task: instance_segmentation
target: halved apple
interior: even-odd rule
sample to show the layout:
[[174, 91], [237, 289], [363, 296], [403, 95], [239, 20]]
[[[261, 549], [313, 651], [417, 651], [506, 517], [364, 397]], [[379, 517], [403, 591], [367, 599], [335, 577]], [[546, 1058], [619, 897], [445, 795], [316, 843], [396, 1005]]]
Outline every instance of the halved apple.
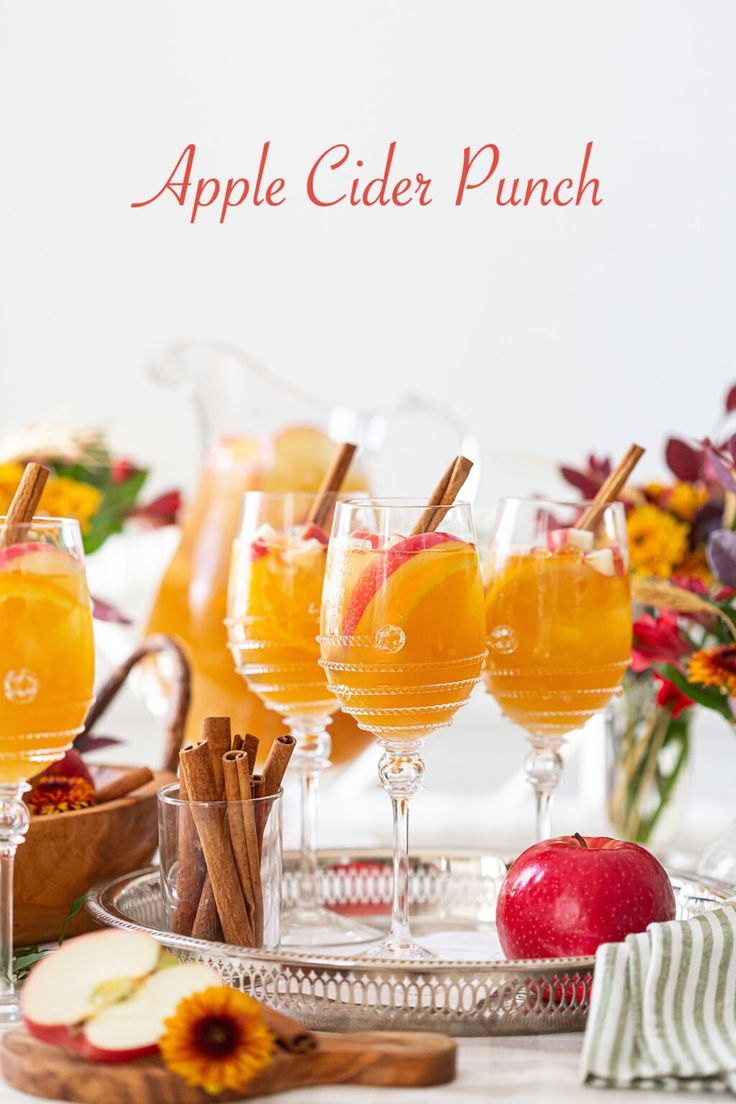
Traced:
[[30, 1034], [43, 1041], [68, 1048], [96, 1062], [118, 1062], [156, 1052], [164, 1020], [171, 1015], [182, 998], [209, 986], [222, 984], [215, 969], [199, 963], [171, 964], [171, 957], [163, 954], [157, 941], [144, 933], [105, 929], [70, 940], [34, 967], [21, 991], [21, 1014]]

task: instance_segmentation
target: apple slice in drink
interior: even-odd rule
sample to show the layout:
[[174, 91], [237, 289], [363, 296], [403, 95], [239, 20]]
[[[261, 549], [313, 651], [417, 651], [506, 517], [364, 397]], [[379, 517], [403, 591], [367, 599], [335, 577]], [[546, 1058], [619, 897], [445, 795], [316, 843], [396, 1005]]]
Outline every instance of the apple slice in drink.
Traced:
[[346, 636], [353, 636], [360, 621], [373, 597], [397, 570], [417, 557], [418, 553], [449, 542], [458, 543], [456, 537], [444, 532], [432, 532], [413, 535], [388, 548], [378, 551], [365, 568], [352, 591], [343, 619], [342, 634]]

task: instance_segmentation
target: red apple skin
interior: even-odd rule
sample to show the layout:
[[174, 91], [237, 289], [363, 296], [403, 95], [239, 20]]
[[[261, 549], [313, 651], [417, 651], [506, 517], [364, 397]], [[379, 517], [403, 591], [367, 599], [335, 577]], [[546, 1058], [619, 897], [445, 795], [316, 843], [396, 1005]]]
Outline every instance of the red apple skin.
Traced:
[[309, 523], [304, 529], [301, 535], [302, 539], [305, 540], [314, 539], [326, 546], [329, 542], [329, 537], [322, 527], [314, 523]]
[[111, 1064], [117, 1064], [156, 1054], [159, 1049], [157, 1042], [149, 1045], [136, 1048], [113, 1050], [104, 1050], [95, 1046], [89, 1042], [83, 1030], [77, 1033], [69, 1033], [68, 1041], [66, 1045], [85, 1060], [96, 1063]]
[[41, 550], [46, 550], [50, 546], [40, 542], [25, 542], [10, 545], [0, 550], [0, 568], [4, 567], [6, 564], [19, 557], [28, 555]]
[[67, 1048], [71, 1046], [71, 1033], [68, 1025], [40, 1025], [29, 1019], [21, 1007], [21, 1013], [24, 1024], [30, 1034], [35, 1038], [51, 1045]]
[[622, 941], [629, 933], [643, 932], [651, 922], [674, 920], [676, 913], [675, 897], [668, 875], [656, 858], [640, 845], [604, 837], [584, 837], [566, 836], [539, 842], [526, 850], [511, 865], [499, 894], [496, 922], [500, 944], [507, 958], [543, 958], [593, 955], [601, 943]]
[[343, 635], [352, 636], [372, 598], [389, 576], [415, 553], [449, 541], [460, 541], [458, 538], [447, 532], [436, 531], [427, 533], [421, 533], [410, 536], [380, 553], [365, 569], [354, 588], [346, 610], [342, 629]]

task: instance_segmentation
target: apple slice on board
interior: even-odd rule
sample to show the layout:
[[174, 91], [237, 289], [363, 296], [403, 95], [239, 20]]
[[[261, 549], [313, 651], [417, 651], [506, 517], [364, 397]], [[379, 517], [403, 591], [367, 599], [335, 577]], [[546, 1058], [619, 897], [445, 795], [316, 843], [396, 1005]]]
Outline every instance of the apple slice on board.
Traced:
[[164, 1020], [171, 1015], [182, 998], [222, 981], [215, 970], [201, 963], [171, 964], [154, 938], [142, 933], [113, 930], [104, 930], [70, 940], [34, 967], [21, 991], [21, 1014], [30, 1033], [42, 1041], [68, 1048], [94, 1061], [117, 1062], [153, 1053], [157, 1050]]

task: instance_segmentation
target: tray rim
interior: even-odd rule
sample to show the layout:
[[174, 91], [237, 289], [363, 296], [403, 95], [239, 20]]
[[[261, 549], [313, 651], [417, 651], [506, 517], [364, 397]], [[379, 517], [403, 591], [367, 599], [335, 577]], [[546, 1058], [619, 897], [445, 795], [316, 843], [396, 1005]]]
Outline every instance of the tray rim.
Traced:
[[[528, 970], [539, 971], [587, 973], [594, 969], [595, 956], [579, 956], [555, 958], [505, 959], [439, 959], [421, 960], [363, 957], [356, 955], [327, 955], [317, 951], [300, 953], [289, 948], [271, 951], [254, 950], [230, 944], [193, 938], [134, 922], [116, 907], [115, 899], [122, 890], [137, 883], [150, 883], [159, 878], [159, 866], [152, 865], [94, 886], [84, 907], [96, 922], [126, 930], [143, 931], [176, 950], [239, 960], [256, 964], [303, 966], [312, 969], [359, 969], [370, 973], [392, 970], [414, 975], [454, 973], [476, 969], [496, 974], [517, 974]], [[723, 903], [736, 894], [736, 886], [686, 870], [668, 869], [671, 878], [678, 883], [700, 886]], [[345, 850], [320, 850], [320, 863], [331, 863], [372, 860], [385, 862], [390, 859], [389, 852], [379, 848]], [[509, 860], [480, 849], [426, 849], [413, 852], [412, 859], [490, 859], [508, 864]], [[285, 852], [283, 860], [296, 859], [296, 853]]]

